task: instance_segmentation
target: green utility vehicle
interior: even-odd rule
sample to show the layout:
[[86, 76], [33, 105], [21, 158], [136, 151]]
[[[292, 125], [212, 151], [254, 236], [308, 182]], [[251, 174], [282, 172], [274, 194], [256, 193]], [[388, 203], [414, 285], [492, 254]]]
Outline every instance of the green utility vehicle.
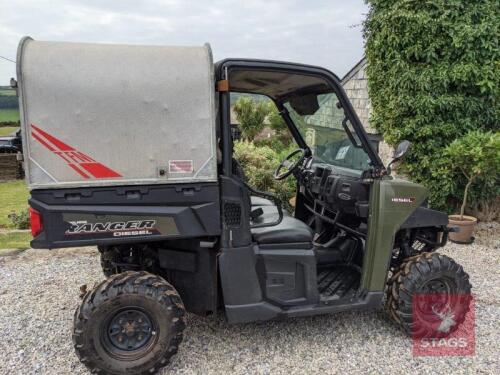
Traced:
[[[405, 332], [429, 336], [440, 311], [454, 309], [452, 331], [463, 321], [471, 291], [468, 274], [449, 257], [434, 252], [448, 242], [448, 217], [427, 207], [427, 190], [418, 184], [391, 177], [362, 126], [336, 76], [324, 68], [299, 64], [264, 60], [228, 59], [213, 64], [209, 47], [128, 46], [39, 42], [26, 38], [21, 41], [18, 57], [18, 88], [21, 102], [24, 157], [30, 197], [33, 248], [98, 246], [106, 279], [83, 295], [83, 300], [74, 317], [73, 343], [80, 360], [95, 373], [151, 374], [167, 364], [182, 342], [186, 311], [201, 315], [224, 314], [230, 324], [379, 308], [385, 301], [389, 313]], [[231, 93], [264, 95], [275, 103], [296, 145], [296, 150], [283, 160], [275, 173], [275, 179], [294, 178], [297, 186], [294, 214], [289, 214], [275, 196], [251, 187], [233, 155], [233, 140], [231, 136]], [[431, 294], [435, 317], [418, 313], [415, 296]], [[411, 144], [403, 141], [396, 149], [394, 161], [402, 159]]]

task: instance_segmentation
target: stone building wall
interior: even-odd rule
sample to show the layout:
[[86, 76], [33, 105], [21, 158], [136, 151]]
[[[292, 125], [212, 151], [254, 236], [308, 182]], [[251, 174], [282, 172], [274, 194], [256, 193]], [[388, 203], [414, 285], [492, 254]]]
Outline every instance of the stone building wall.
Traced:
[[19, 162], [16, 154], [6, 153], [4, 154], [0, 154], [0, 181], [12, 180], [15, 179], [22, 178], [22, 170], [21, 163]]
[[[379, 133], [374, 129], [370, 125], [371, 104], [368, 93], [368, 83], [366, 73], [367, 60], [364, 58], [353, 67], [344, 77], [342, 80], [342, 85], [367, 133], [375, 134]], [[379, 145], [379, 153], [385, 165], [392, 159], [393, 149], [382, 140]]]
[[342, 83], [344, 89], [365, 129], [369, 133], [375, 133], [374, 129], [370, 128], [369, 119], [370, 115], [371, 105], [368, 94], [368, 86], [365, 69], [367, 60], [363, 59], [343, 78]]

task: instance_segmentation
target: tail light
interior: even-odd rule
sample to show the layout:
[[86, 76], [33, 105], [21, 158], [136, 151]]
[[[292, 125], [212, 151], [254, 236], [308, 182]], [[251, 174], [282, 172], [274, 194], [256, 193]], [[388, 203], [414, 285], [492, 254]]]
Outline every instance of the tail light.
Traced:
[[30, 217], [31, 233], [33, 237], [35, 237], [40, 234], [43, 230], [43, 228], [42, 217], [40, 213], [34, 209], [30, 207], [29, 210]]

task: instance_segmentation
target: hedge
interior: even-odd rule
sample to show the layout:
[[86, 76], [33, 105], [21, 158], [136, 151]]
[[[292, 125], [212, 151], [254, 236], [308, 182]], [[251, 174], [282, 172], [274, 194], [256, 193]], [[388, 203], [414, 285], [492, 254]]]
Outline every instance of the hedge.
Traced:
[[[498, 0], [469, 1], [461, 0], [431, 0], [421, 1], [399, 0], [366, 0], [370, 8], [364, 27], [368, 65], [369, 94], [372, 102], [372, 115], [370, 121], [383, 135], [385, 140], [394, 145], [405, 138], [414, 144], [403, 166], [405, 172], [415, 181], [426, 185], [430, 190], [430, 202], [432, 206], [450, 211], [456, 209], [466, 183], [465, 178], [458, 172], [453, 175], [442, 175], [440, 171], [448, 162], [444, 149], [455, 140], [474, 130], [498, 132], [499, 116], [500, 64], [498, 40], [500, 20]], [[488, 183], [490, 176], [484, 176], [482, 181], [478, 181], [471, 190], [471, 205], [494, 199], [499, 193], [499, 188]]]

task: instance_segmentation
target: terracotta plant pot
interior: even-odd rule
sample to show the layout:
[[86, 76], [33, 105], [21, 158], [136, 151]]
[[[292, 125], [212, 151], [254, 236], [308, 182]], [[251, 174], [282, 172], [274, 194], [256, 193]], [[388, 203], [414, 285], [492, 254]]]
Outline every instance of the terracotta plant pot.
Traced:
[[472, 242], [473, 238], [472, 236], [477, 223], [477, 219], [475, 217], [463, 215], [462, 220], [460, 215], [449, 215], [449, 227], [459, 227], [461, 231], [457, 232], [453, 232], [449, 233], [449, 239], [453, 242], [464, 244], [468, 244]]

